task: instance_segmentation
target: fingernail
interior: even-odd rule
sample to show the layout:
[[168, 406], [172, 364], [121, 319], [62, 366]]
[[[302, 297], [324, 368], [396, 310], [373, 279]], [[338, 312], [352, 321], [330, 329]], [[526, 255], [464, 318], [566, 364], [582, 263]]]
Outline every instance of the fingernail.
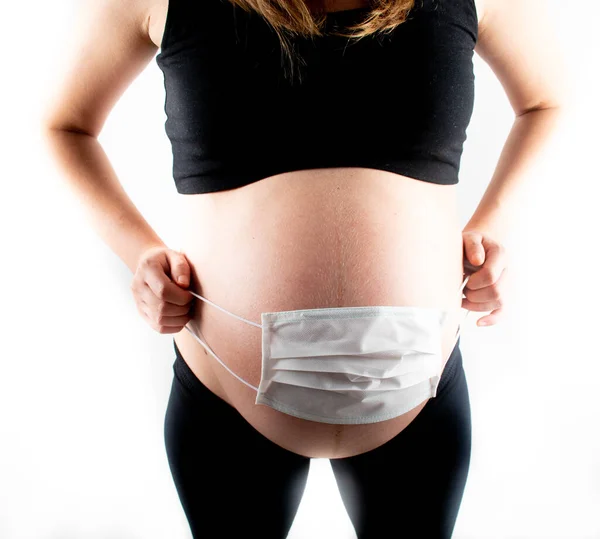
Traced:
[[185, 277], [181, 276], [178, 279], [178, 283], [181, 284], [187, 284], [187, 279]]
[[489, 321], [482, 321], [480, 322], [479, 323], [480, 326], [485, 326], [489, 325]]

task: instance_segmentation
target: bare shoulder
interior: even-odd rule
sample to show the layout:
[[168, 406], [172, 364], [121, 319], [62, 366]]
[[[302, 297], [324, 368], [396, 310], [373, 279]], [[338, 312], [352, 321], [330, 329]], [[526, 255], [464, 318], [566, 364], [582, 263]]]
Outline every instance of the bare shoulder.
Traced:
[[146, 30], [149, 38], [156, 47], [160, 47], [165, 27], [168, 8], [169, 0], [143, 0], [146, 5], [147, 15], [147, 26]]

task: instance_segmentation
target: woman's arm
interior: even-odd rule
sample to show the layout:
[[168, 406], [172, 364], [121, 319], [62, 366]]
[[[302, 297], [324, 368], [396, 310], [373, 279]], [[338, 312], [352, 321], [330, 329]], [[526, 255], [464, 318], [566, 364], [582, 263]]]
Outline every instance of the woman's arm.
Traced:
[[556, 44], [555, 30], [549, 15], [549, 4], [543, 0], [485, 0], [485, 12], [479, 31], [478, 41], [475, 50], [490, 67], [504, 88], [515, 114], [515, 121], [504, 146], [492, 178], [476, 210], [464, 229], [488, 233], [494, 238], [503, 243], [509, 233], [512, 220], [511, 215], [521, 210], [520, 198], [524, 190], [528, 172], [560, 124], [569, 98], [570, 89], [562, 52]]
[[519, 221], [512, 217], [524, 209], [521, 198], [525, 194], [527, 175], [555, 131], [563, 116], [563, 107], [552, 107], [532, 110], [516, 117], [505, 143], [493, 175], [475, 211], [462, 231], [473, 230], [487, 234], [502, 244], [508, 244], [513, 225]]
[[141, 255], [150, 247], [165, 244], [144, 218], [122, 187], [103, 148], [94, 136], [65, 129], [48, 129], [45, 139], [53, 158], [60, 170], [60, 175], [74, 196], [84, 207], [85, 214], [94, 230], [111, 249], [134, 274]]
[[80, 4], [79, 12], [74, 25], [75, 29], [58, 69], [56, 87], [52, 88], [41, 121], [42, 137], [52, 160], [59, 167], [60, 176], [75, 197], [84, 207], [91, 224], [100, 237], [124, 262], [134, 273], [141, 254], [150, 247], [164, 244], [137, 209], [122, 187], [108, 158], [97, 138], [110, 111], [127, 88], [152, 59], [157, 49], [148, 38], [144, 2], [140, 0], [97, 0]]

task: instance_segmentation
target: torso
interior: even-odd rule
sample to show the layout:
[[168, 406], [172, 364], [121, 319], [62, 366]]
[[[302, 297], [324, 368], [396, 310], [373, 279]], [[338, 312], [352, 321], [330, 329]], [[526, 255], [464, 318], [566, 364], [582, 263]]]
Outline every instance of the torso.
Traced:
[[[269, 177], [237, 189], [213, 193], [179, 196], [181, 223], [177, 244], [170, 247], [182, 250], [190, 263], [192, 275], [190, 289], [245, 319], [260, 323], [262, 312], [332, 307], [379, 305], [412, 305], [453, 309], [442, 335], [443, 362], [449, 358], [461, 314], [458, 290], [462, 280], [463, 245], [455, 185], [437, 185], [384, 171], [364, 168], [331, 168], [295, 171]], [[184, 329], [173, 337], [188, 365], [205, 386], [238, 410], [252, 426], [273, 442], [298, 454], [316, 458], [344, 458], [374, 449], [397, 435], [420, 413], [427, 401], [397, 418], [367, 425], [334, 425], [303, 420], [255, 403], [256, 392], [234, 378]], [[225, 314], [197, 298], [193, 320], [216, 355], [241, 377], [258, 387], [261, 369], [261, 330]], [[149, 36], [156, 45], [160, 44], [169, 0], [148, 0], [150, 12]], [[361, 7], [363, 2], [338, 0], [332, 11]]]

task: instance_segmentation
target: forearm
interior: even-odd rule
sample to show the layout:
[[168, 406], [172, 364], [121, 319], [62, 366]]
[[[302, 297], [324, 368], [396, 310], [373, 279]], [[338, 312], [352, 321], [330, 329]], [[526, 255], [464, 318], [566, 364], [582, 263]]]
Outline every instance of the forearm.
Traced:
[[561, 108], [550, 108], [531, 111], [516, 118], [507, 138], [491, 180], [473, 215], [465, 226], [463, 230], [475, 230], [488, 233], [491, 237], [502, 243], [506, 242], [512, 232], [515, 216], [524, 209], [522, 202], [528, 176], [547, 143], [554, 133], [563, 113]]
[[96, 138], [86, 134], [63, 130], [49, 129], [44, 131], [44, 140], [52, 160], [57, 165], [59, 174], [74, 197], [84, 206], [85, 214], [94, 230], [101, 238], [126, 265], [134, 274], [140, 256], [148, 247], [165, 244], [139, 212], [121, 185], [105, 152]]

